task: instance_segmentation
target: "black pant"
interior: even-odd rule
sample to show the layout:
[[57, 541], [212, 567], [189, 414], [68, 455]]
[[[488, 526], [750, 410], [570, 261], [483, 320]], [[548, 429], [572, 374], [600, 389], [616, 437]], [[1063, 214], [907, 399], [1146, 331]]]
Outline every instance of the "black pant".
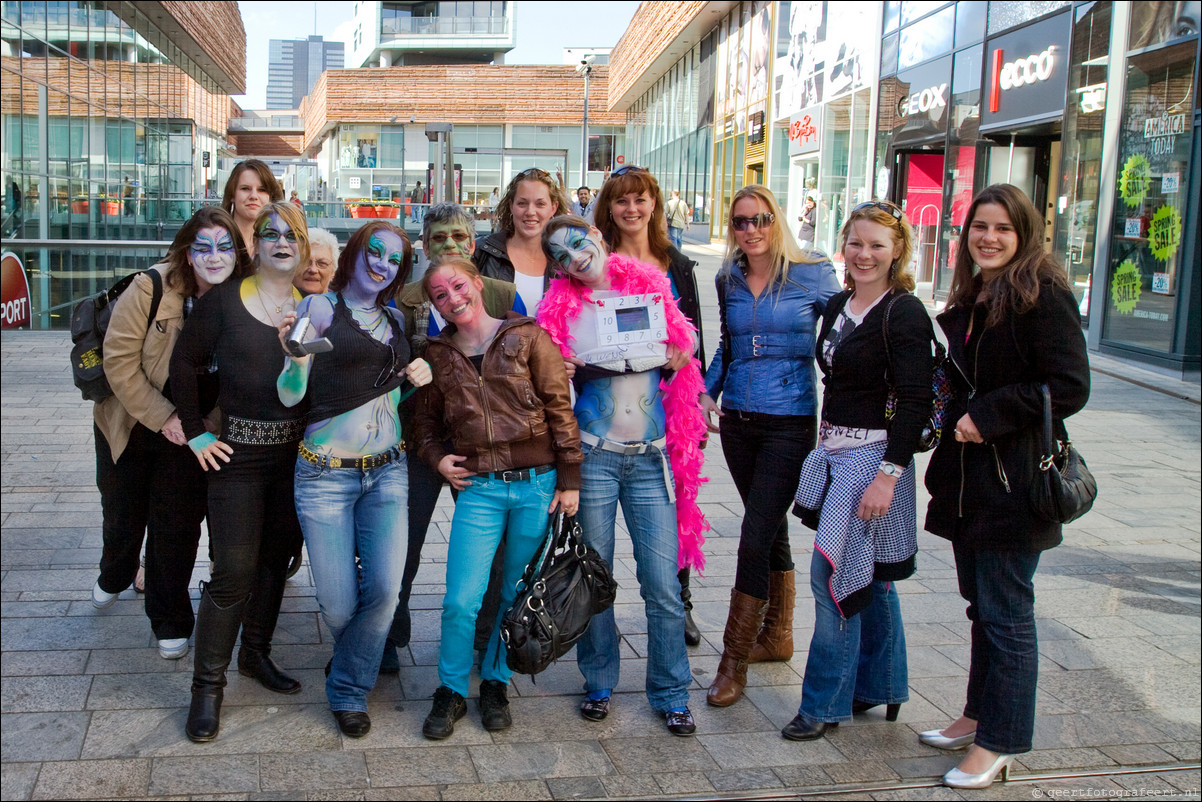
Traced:
[[425, 542], [429, 525], [443, 485], [442, 477], [413, 453], [409, 453], [407, 461], [408, 475], [408, 549], [397, 606], [387, 641], [398, 648], [409, 645], [411, 635], [411, 616], [409, 606], [412, 589], [420, 564], [421, 552]]
[[196, 557], [201, 525], [206, 509], [206, 476], [188, 447], [174, 445], [163, 436], [137, 423], [131, 432], [128, 443], [115, 465], [109, 443], [98, 428], [94, 427], [97, 463], [97, 485], [101, 495], [103, 515], [103, 546], [98, 584], [107, 593], [117, 593], [131, 586], [137, 571], [144, 532], [147, 536], [145, 608], [155, 635], [158, 639], [187, 638], [193, 630], [194, 615], [188, 589]]
[[299, 548], [303, 538], [295, 509], [293, 480], [297, 449], [296, 443], [271, 446], [255, 446], [232, 443], [233, 453], [228, 464], [222, 462], [220, 471], [210, 472], [208, 489], [210, 541], [213, 559], [208, 590], [214, 602], [223, 608], [240, 602], [256, 590], [256, 575], [260, 570], [285, 576], [292, 552]]
[[721, 420], [721, 441], [724, 456], [745, 508], [738, 553], [735, 590], [758, 599], [767, 599], [769, 595], [769, 572], [793, 570], [786, 514], [794, 498], [803, 462], [816, 443], [817, 416], [786, 416], [744, 412], [726, 409]]

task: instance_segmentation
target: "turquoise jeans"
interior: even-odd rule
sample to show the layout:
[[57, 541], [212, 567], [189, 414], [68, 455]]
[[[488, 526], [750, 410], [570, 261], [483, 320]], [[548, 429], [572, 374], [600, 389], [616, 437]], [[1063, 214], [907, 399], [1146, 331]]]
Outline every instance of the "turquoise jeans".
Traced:
[[482, 679], [508, 683], [512, 673], [507, 664], [505, 648], [499, 637], [500, 616], [510, 607], [516, 595], [516, 584], [544, 541], [548, 530], [548, 509], [556, 489], [556, 471], [552, 470], [528, 480], [511, 482], [477, 476], [470, 478], [471, 486], [458, 494], [450, 535], [446, 569], [446, 593], [443, 605], [438, 672], [441, 684], [467, 697], [472, 664], [475, 623], [487, 585], [493, 558], [504, 535], [506, 542], [500, 611], [494, 624], [480, 672]]

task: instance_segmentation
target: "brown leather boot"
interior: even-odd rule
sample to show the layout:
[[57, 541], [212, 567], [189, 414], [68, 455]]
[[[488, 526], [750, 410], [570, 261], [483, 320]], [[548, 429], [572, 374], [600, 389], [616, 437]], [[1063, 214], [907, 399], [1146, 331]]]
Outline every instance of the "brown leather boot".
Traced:
[[707, 693], [707, 701], [710, 705], [722, 707], [731, 705], [741, 697], [746, 683], [747, 657], [763, 622], [768, 602], [742, 593], [732, 589], [729, 613], [723, 639], [724, 649], [715, 679]]
[[770, 585], [768, 606], [762, 627], [748, 657], [748, 663], [766, 661], [788, 661], [794, 654], [793, 631], [793, 617], [796, 593], [794, 570], [770, 572]]

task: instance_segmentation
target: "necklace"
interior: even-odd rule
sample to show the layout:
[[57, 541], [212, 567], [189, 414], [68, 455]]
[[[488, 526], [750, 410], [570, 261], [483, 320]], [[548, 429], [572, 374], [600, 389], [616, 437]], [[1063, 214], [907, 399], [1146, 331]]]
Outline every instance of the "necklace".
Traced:
[[[265, 315], [274, 327], [278, 328], [280, 324], [279, 319], [272, 315], [265, 300], [265, 295], [258, 277], [256, 275], [255, 280], [255, 287], [256, 295], [263, 310]], [[288, 302], [294, 300], [290, 289], [288, 296], [282, 301], [278, 302], [269, 296], [267, 298], [275, 308], [276, 315], [282, 314], [283, 308]]]

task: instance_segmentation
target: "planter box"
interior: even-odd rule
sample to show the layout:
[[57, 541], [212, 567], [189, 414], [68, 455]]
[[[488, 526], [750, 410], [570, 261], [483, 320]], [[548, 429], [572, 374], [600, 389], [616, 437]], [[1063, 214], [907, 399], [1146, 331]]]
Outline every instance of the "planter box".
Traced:
[[399, 215], [399, 208], [390, 206], [376, 206], [374, 209], [376, 217], [382, 219], [396, 219]]
[[351, 217], [357, 219], [376, 218], [377, 216], [375, 208], [370, 206], [352, 206], [350, 209]]
[[102, 206], [103, 214], [110, 216], [121, 216], [121, 201], [103, 201]]
[[71, 213], [76, 214], [88, 214], [90, 207], [89, 201], [85, 200], [81, 201], [77, 200], [75, 201], [71, 201], [70, 208]]

